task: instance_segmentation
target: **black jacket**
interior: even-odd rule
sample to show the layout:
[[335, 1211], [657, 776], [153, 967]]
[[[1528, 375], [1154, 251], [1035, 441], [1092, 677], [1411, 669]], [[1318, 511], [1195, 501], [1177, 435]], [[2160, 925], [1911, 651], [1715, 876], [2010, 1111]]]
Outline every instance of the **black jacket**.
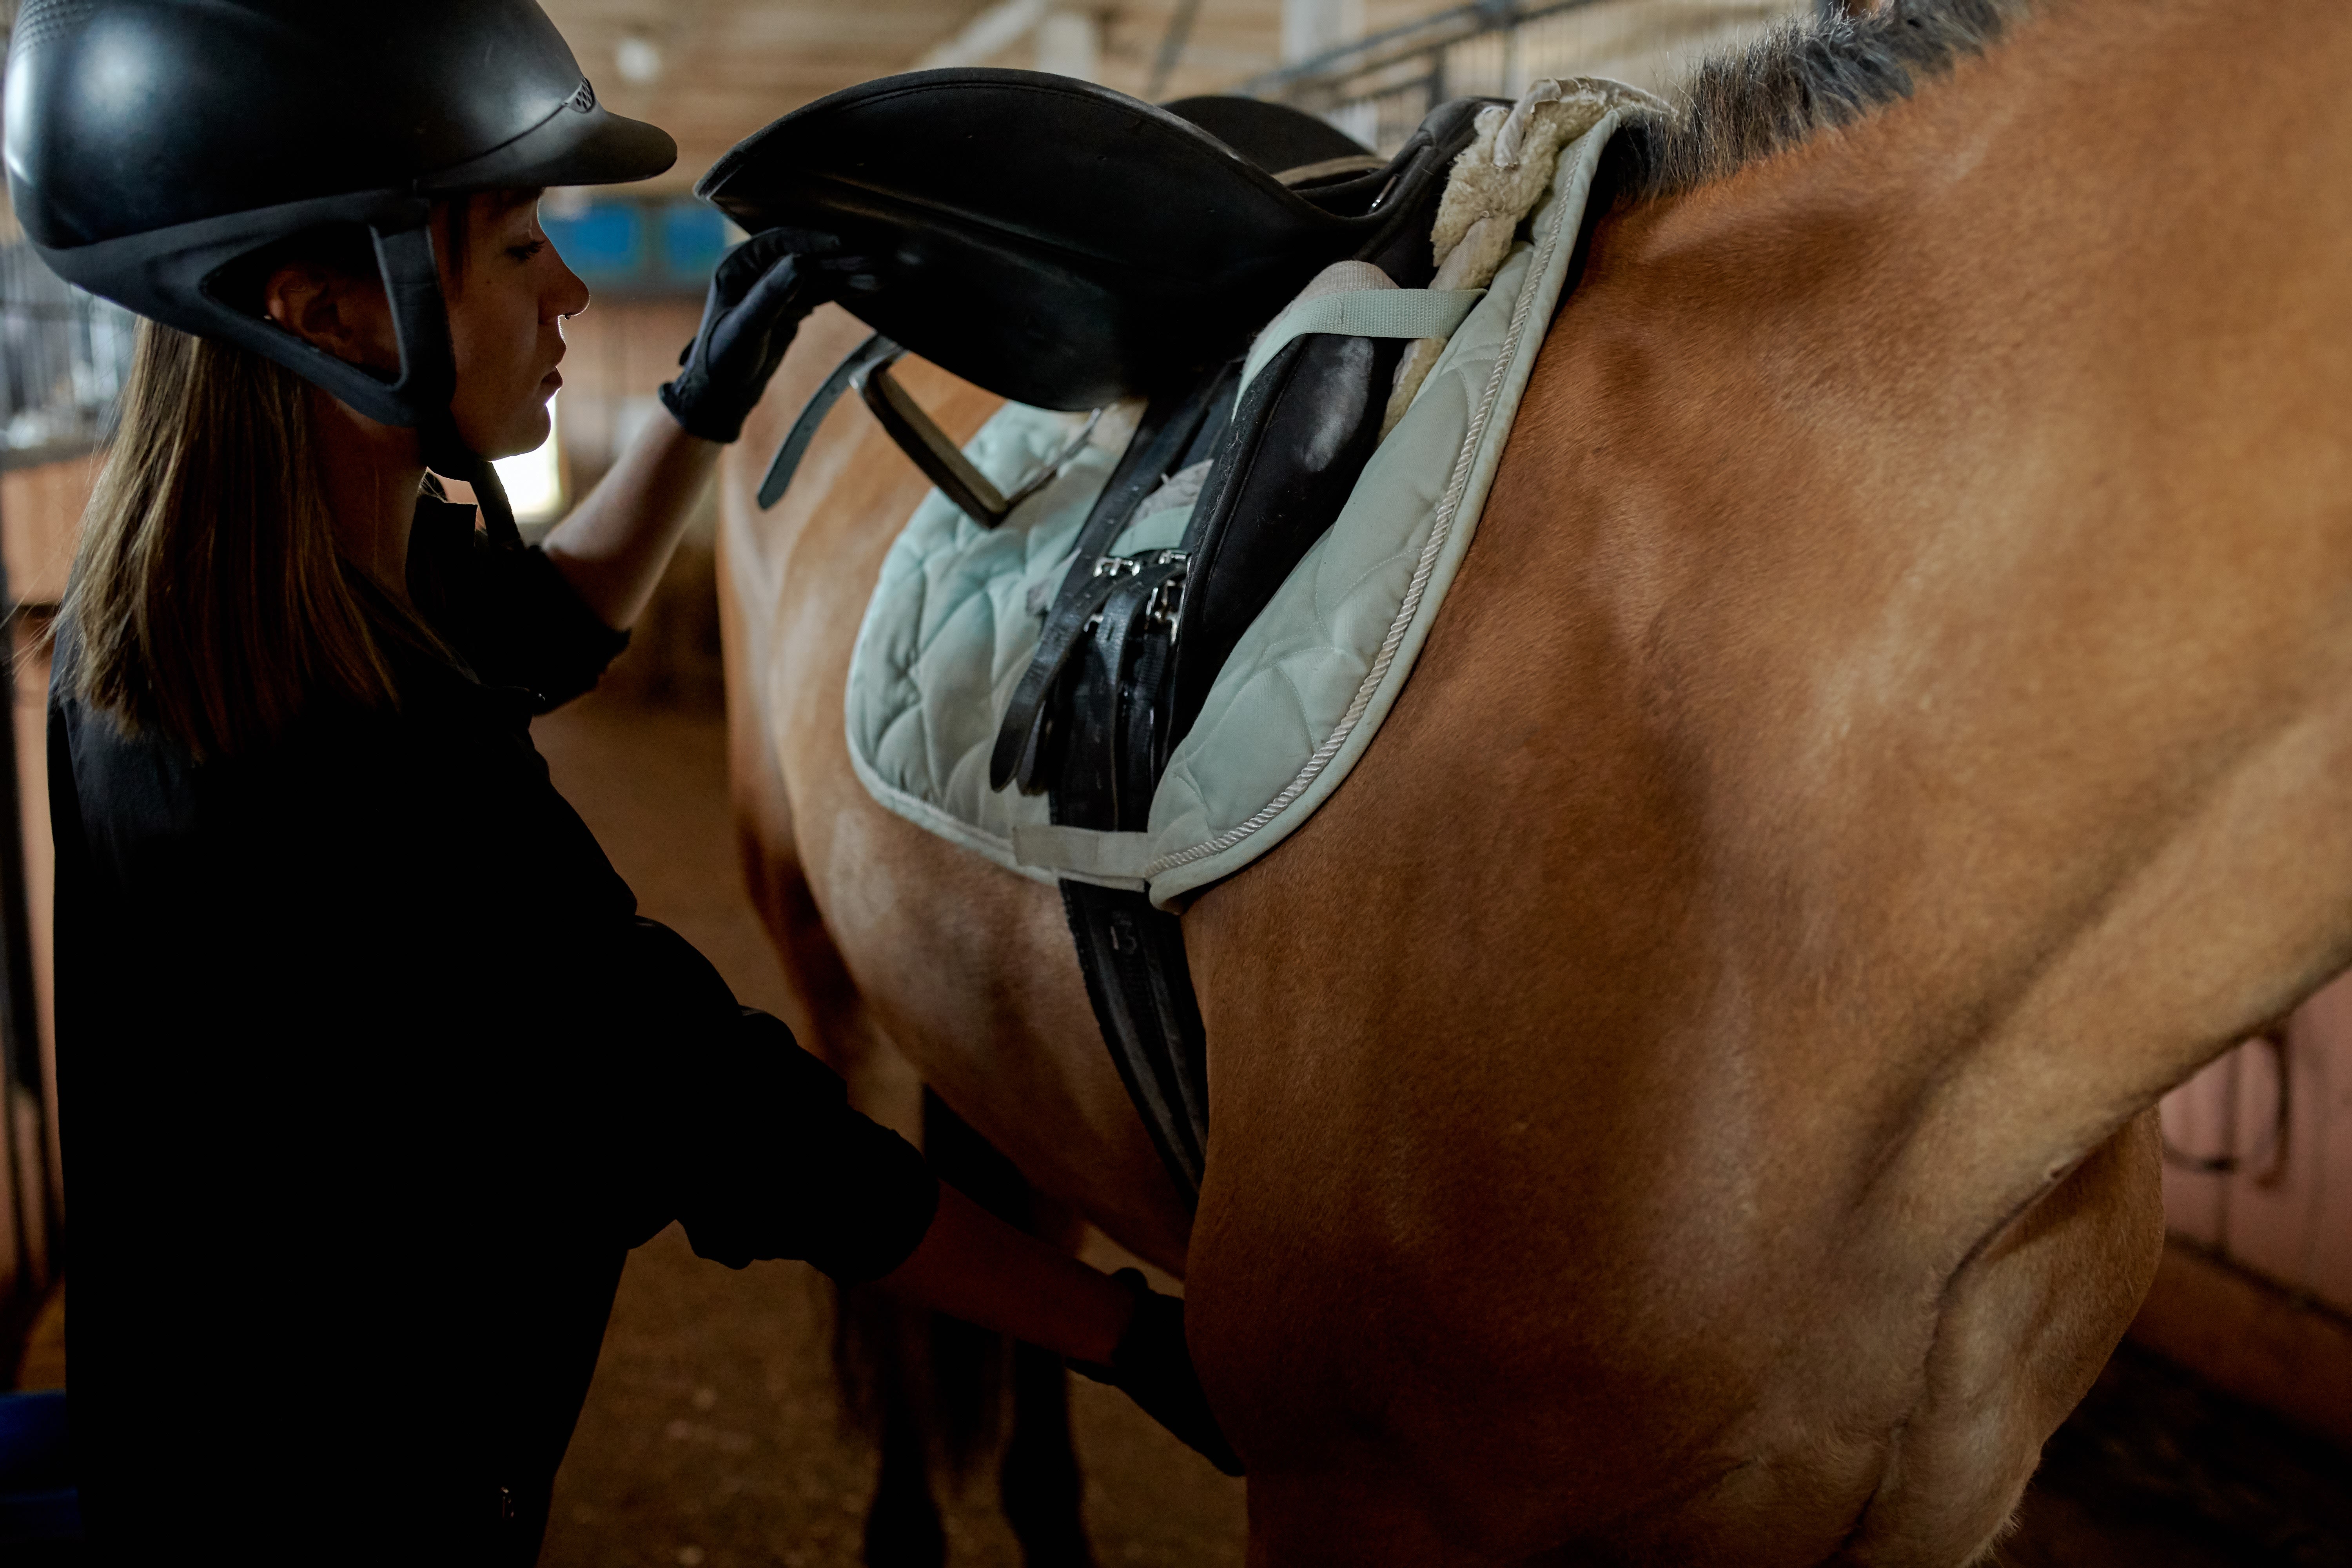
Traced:
[[412, 595], [468, 668], [403, 645], [397, 711], [321, 709], [268, 749], [202, 763], [70, 696], [71, 627], [65, 627], [48, 724], [56, 851], [58, 1065], [71, 1245], [70, 1410], [88, 1524], [111, 1562], [162, 1563], [232, 1546], [237, 1562], [530, 1562], [553, 1476], [585, 1394], [625, 1252], [678, 1218], [698, 1253], [738, 1267], [753, 1258], [802, 1258], [845, 1280], [879, 1277], [910, 1253], [934, 1214], [936, 1184], [908, 1144], [846, 1108], [842, 1083], [771, 1017], [740, 1008], [714, 969], [672, 931], [635, 916], [633, 896], [551, 784], [527, 731], [531, 716], [588, 687], [625, 640], [595, 620], [542, 554], [489, 551], [465, 510], [425, 503], [412, 550]]

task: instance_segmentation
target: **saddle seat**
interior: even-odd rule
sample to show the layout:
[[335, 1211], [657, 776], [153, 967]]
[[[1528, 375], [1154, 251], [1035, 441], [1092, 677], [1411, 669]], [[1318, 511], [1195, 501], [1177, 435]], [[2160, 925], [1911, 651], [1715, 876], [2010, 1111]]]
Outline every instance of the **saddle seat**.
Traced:
[[910, 73], [847, 89], [794, 110], [731, 150], [696, 188], [748, 230], [793, 229], [809, 253], [860, 258], [841, 303], [881, 332], [971, 383], [1030, 406], [1076, 412], [1179, 389], [1229, 360], [1325, 265], [1361, 251], [1400, 216], [1382, 197], [1403, 170], [1431, 152], [1426, 132], [1385, 163], [1314, 115], [1255, 100], [1208, 97], [1156, 107], [1084, 81], [1025, 71], [962, 68]]

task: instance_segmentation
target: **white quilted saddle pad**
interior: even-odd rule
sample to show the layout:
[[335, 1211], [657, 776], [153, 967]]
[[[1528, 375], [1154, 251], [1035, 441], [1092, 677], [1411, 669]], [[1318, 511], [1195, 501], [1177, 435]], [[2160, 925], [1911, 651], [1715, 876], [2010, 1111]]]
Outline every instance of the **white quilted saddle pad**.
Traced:
[[[1034, 878], [1145, 889], [1160, 908], [1245, 866], [1296, 829], [1345, 780], [1396, 700], [1469, 544], [1541, 340], [1557, 306], [1601, 152], [1621, 117], [1613, 110], [1560, 152], [1549, 191], [1482, 298], [1454, 331], [1404, 416], [1376, 450], [1341, 514], [1291, 574], [1223, 668], [1192, 729], [1175, 748], [1143, 833], [1112, 833], [1051, 826], [1046, 799], [988, 787], [989, 755], [1087, 511], [1116, 462], [1133, 421], [1112, 421], [1061, 475], [994, 531], [982, 530], [936, 491], [921, 502], [887, 557], [853, 653], [846, 696], [847, 742], [857, 775], [882, 805], [1010, 869]], [[965, 448], [974, 464], [1008, 493], [1066, 445], [1080, 418], [1008, 404]], [[1113, 552], [1175, 546], [1189, 518], [1190, 500], [1138, 517]]]

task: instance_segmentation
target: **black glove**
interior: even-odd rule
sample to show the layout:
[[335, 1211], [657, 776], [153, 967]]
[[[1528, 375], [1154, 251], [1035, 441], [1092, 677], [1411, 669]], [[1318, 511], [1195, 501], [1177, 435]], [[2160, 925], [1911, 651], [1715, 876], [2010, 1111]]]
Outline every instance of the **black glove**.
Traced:
[[1140, 1408], [1228, 1476], [1243, 1476], [1244, 1466], [1217, 1425], [1200, 1385], [1184, 1338], [1182, 1300], [1151, 1291], [1139, 1269], [1125, 1268], [1113, 1276], [1136, 1296], [1136, 1311], [1107, 1365], [1071, 1362], [1073, 1371], [1124, 1391]]
[[720, 261], [708, 292], [705, 311], [697, 336], [680, 354], [681, 374], [658, 389], [663, 403], [688, 434], [721, 443], [735, 441], [808, 312], [831, 297], [842, 270], [856, 265], [831, 258], [820, 262], [793, 251], [790, 231], [773, 228], [740, 244]]

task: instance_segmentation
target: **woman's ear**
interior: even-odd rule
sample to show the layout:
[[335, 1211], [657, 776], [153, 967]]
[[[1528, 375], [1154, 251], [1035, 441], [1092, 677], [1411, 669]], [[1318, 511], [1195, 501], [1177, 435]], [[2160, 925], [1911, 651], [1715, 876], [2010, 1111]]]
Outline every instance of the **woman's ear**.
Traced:
[[273, 271], [263, 288], [263, 308], [268, 318], [284, 330], [343, 360], [371, 370], [398, 374], [398, 350], [382, 283], [365, 284], [331, 269], [306, 263], [290, 263]]

